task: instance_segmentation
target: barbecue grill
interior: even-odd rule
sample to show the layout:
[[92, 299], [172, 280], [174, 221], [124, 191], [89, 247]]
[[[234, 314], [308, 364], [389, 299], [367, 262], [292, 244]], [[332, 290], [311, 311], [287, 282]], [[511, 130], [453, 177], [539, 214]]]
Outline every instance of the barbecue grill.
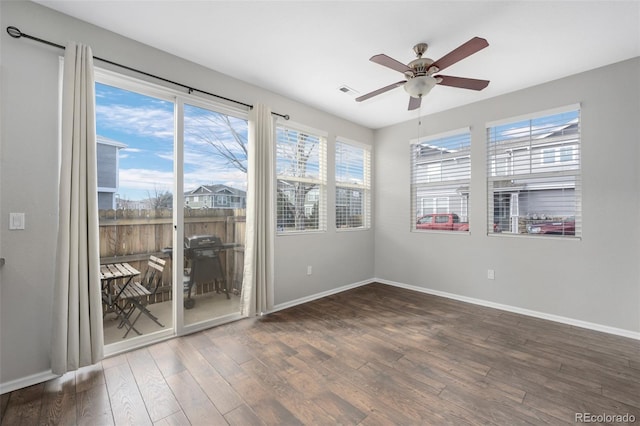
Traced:
[[220, 238], [212, 235], [197, 235], [184, 238], [184, 255], [189, 267], [189, 273], [185, 277], [184, 286], [184, 290], [188, 295], [184, 302], [185, 309], [190, 309], [194, 307], [195, 301], [191, 296], [194, 284], [214, 283], [216, 292], [224, 291], [228, 300], [230, 298], [226, 281], [219, 254], [225, 247]]

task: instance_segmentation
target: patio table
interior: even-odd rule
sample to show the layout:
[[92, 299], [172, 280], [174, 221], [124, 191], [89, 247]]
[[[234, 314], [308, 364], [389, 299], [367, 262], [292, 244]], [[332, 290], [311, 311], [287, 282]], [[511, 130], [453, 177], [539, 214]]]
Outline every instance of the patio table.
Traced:
[[107, 307], [105, 314], [109, 312], [115, 312], [120, 319], [121, 323], [118, 328], [127, 325], [127, 328], [132, 328], [139, 334], [140, 334], [132, 325], [129, 321], [124, 308], [118, 305], [119, 296], [123, 293], [134, 277], [140, 274], [140, 272], [127, 263], [113, 263], [100, 265], [100, 277], [102, 285], [102, 298], [103, 302]]

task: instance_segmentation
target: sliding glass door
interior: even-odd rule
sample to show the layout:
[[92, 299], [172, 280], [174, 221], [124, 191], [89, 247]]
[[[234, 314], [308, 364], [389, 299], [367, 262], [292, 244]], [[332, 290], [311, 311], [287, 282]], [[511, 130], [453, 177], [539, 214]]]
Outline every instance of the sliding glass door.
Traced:
[[190, 100], [181, 105], [184, 119], [183, 130], [183, 172], [182, 181], [184, 186], [183, 249], [183, 319], [185, 328], [206, 326], [212, 322], [223, 322], [239, 316], [244, 256], [245, 216], [247, 180], [247, 120], [219, 107], [214, 110], [211, 104]]
[[113, 73], [98, 71], [96, 75], [96, 110], [98, 145], [98, 192], [100, 216], [101, 274], [103, 296], [105, 353], [113, 353], [173, 335], [179, 335], [239, 318], [244, 256], [245, 215], [247, 178], [247, 122], [245, 113]]
[[[102, 275], [105, 345], [121, 346], [124, 341], [137, 338], [148, 339], [150, 335], [171, 333], [173, 329], [172, 282], [169, 258], [163, 249], [172, 244], [173, 232], [174, 160], [175, 104], [171, 98], [158, 93], [153, 94], [133, 84], [106, 79], [96, 84], [96, 116], [100, 250]], [[143, 284], [149, 293], [134, 300], [130, 292], [137, 283]], [[158, 259], [156, 268], [151, 265], [153, 259]]]

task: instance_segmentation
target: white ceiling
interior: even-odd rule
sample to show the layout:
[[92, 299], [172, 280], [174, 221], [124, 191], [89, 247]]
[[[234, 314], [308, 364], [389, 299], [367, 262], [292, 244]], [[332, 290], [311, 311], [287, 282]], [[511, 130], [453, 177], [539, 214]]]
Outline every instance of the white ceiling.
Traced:
[[[37, 0], [38, 3], [239, 79], [374, 129], [411, 119], [418, 116], [452, 108], [620, 61], [640, 55], [640, 1], [450, 1], [216, 1], [109, 1], [91, 0], [77, 1]], [[344, 84], [364, 94], [402, 79], [404, 75], [368, 61], [373, 54], [384, 53], [404, 63], [414, 59], [412, 46], [425, 41], [430, 47], [425, 56], [435, 60], [475, 36], [486, 38], [491, 46], [446, 69], [442, 74], [491, 80], [489, 87], [480, 92], [437, 85], [423, 101], [421, 110], [407, 112], [408, 96], [401, 87], [361, 103], [337, 89]]]

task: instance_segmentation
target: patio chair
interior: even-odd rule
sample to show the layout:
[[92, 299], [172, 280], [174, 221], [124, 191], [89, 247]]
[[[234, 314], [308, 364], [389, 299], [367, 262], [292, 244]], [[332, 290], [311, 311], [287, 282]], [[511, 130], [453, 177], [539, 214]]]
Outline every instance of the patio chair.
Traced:
[[[159, 288], [162, 282], [162, 275], [166, 261], [157, 257], [152, 255], [148, 262], [148, 267], [142, 281], [133, 281], [122, 290], [119, 298], [125, 301], [125, 308], [124, 317], [118, 328], [124, 327], [128, 329], [123, 338], [126, 338], [132, 328], [138, 335], [142, 334], [135, 328], [135, 324], [143, 313], [145, 315], [161, 327], [165, 326], [148, 310], [149, 299], [155, 295]], [[131, 321], [130, 317], [138, 310], [137, 316]]]

